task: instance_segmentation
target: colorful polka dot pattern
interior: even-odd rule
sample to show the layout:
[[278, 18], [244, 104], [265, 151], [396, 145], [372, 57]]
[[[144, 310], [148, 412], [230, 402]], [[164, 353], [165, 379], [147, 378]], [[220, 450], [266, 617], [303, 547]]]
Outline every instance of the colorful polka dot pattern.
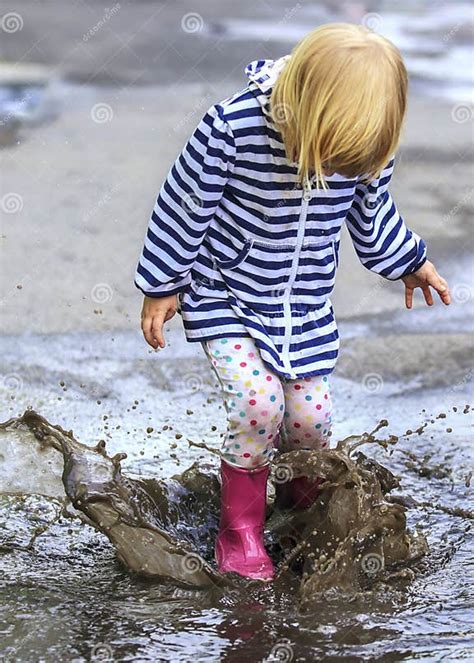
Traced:
[[252, 338], [228, 337], [201, 342], [221, 385], [228, 422], [227, 432], [221, 451], [222, 457], [231, 464], [246, 468], [258, 467], [268, 462], [274, 450], [274, 439], [279, 438], [279, 448], [286, 450], [328, 447], [331, 427], [331, 403], [329, 376], [318, 376], [296, 380], [286, 380], [277, 375], [263, 363]]
[[317, 376], [295, 381], [288, 380], [284, 386], [285, 398], [285, 408], [284, 419], [280, 436], [280, 449], [286, 451], [297, 449], [315, 449], [328, 447], [331, 433], [332, 411], [332, 401], [328, 376]]

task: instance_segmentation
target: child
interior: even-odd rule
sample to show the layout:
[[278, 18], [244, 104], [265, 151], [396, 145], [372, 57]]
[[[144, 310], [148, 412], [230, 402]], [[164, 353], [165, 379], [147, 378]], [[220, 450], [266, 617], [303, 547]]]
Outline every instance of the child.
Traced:
[[[390, 41], [361, 25], [338, 23], [323, 25], [307, 35], [290, 54], [275, 60], [256, 60], [246, 66], [247, 86], [208, 109], [166, 178], [152, 213], [134, 284], [145, 294], [141, 324], [146, 341], [155, 349], [164, 348], [163, 324], [180, 311], [188, 341], [200, 341], [222, 388], [228, 423], [221, 464], [222, 487], [220, 528], [216, 544], [218, 569], [264, 580], [272, 579], [275, 570], [263, 544], [266, 486], [272, 450], [315, 449], [328, 446], [331, 426], [331, 398], [329, 378], [337, 360], [339, 339], [330, 298], [338, 264], [341, 227], [345, 221], [362, 265], [388, 280], [404, 280], [406, 307], [411, 308], [414, 288], [421, 287], [427, 304], [433, 304], [431, 285], [445, 304], [450, 304], [449, 286], [427, 259], [425, 242], [404, 224], [388, 190], [406, 108], [407, 73], [399, 51]], [[295, 507], [305, 507], [314, 500], [317, 486], [301, 479], [290, 480], [285, 493]]]

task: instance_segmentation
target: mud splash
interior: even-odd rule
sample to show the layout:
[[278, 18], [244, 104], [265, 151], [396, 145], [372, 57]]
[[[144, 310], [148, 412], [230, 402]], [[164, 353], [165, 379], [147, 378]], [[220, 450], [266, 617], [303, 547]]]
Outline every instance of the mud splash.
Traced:
[[[33, 410], [27, 410], [22, 417], [12, 419], [0, 425], [2, 456], [6, 456], [8, 443], [15, 448], [10, 452], [17, 457], [31, 457], [31, 445], [36, 445], [37, 460], [34, 473], [39, 483], [36, 488], [31, 473], [23, 485], [17, 475], [3, 477], [1, 492], [9, 494], [40, 494], [58, 498], [60, 490], [53, 484], [49, 493], [46, 472], [55, 477], [61, 469], [63, 491], [78, 516], [107, 536], [116, 549], [118, 557], [128, 570], [150, 577], [167, 577], [189, 585], [202, 586], [219, 583], [221, 579], [207, 563], [188, 546], [182, 534], [184, 524], [189, 520], [186, 499], [192, 495], [187, 485], [190, 475], [194, 475], [193, 484], [199, 485], [199, 473], [192, 469], [180, 477], [181, 481], [163, 481], [131, 479], [122, 475], [120, 463], [127, 454], [107, 455], [104, 442], [100, 442], [94, 447], [88, 447], [74, 439], [72, 432], [51, 424]], [[9, 459], [5, 457], [4, 467], [10, 466]], [[42, 465], [41, 454], [47, 454]], [[198, 508], [193, 515], [196, 522]]]
[[[50, 423], [33, 410], [27, 410], [23, 415], [0, 424], [0, 451], [3, 457], [3, 467], [11, 467], [13, 459], [30, 460], [29, 467], [0, 475], [1, 494], [22, 496], [40, 494], [64, 499], [64, 508], [104, 534], [112, 543], [122, 564], [131, 572], [151, 578], [167, 578], [184, 585], [200, 588], [229, 585], [242, 579], [221, 575], [215, 570], [212, 559], [212, 545], [218, 524], [219, 484], [214, 468], [195, 464], [181, 474], [166, 480], [141, 479], [124, 476], [120, 465], [126, 454], [108, 456], [103, 441], [92, 448], [77, 441], [72, 433]], [[396, 443], [397, 438], [379, 439], [379, 430], [388, 424], [384, 419], [372, 432], [340, 441], [335, 448], [318, 452], [298, 451], [280, 455], [272, 470], [266, 527], [271, 552], [278, 567], [277, 582], [296, 581], [302, 607], [310, 605], [314, 596], [329, 591], [360, 592], [380, 583], [406, 582], [414, 578], [417, 562], [429, 551], [425, 537], [407, 528], [407, 503], [390, 493], [399, 486], [397, 478], [387, 469], [357, 450], [362, 444], [373, 443], [387, 448]], [[274, 504], [275, 486], [302, 475], [325, 478], [320, 496], [312, 507], [304, 511], [280, 511]]]

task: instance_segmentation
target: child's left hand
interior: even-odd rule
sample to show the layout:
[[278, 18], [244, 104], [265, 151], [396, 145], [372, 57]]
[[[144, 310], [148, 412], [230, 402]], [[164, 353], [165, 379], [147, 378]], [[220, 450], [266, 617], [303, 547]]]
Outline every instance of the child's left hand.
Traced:
[[443, 303], [447, 305], [451, 303], [451, 298], [447, 281], [439, 275], [434, 266], [428, 259], [417, 271], [406, 276], [401, 277], [405, 284], [405, 302], [408, 309], [412, 308], [413, 298], [413, 292], [416, 287], [420, 287], [422, 289], [426, 302], [429, 306], [433, 305], [433, 298], [430, 290], [430, 286], [434, 288], [438, 293]]

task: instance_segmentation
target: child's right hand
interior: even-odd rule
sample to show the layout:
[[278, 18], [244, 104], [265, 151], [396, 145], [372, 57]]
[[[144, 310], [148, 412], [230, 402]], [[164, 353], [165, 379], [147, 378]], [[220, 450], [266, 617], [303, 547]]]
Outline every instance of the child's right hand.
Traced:
[[177, 295], [170, 295], [170, 296], [155, 298], [145, 296], [141, 314], [141, 328], [148, 344], [157, 351], [158, 347], [164, 348], [166, 344], [163, 333], [163, 324], [174, 316], [177, 311], [178, 306]]

